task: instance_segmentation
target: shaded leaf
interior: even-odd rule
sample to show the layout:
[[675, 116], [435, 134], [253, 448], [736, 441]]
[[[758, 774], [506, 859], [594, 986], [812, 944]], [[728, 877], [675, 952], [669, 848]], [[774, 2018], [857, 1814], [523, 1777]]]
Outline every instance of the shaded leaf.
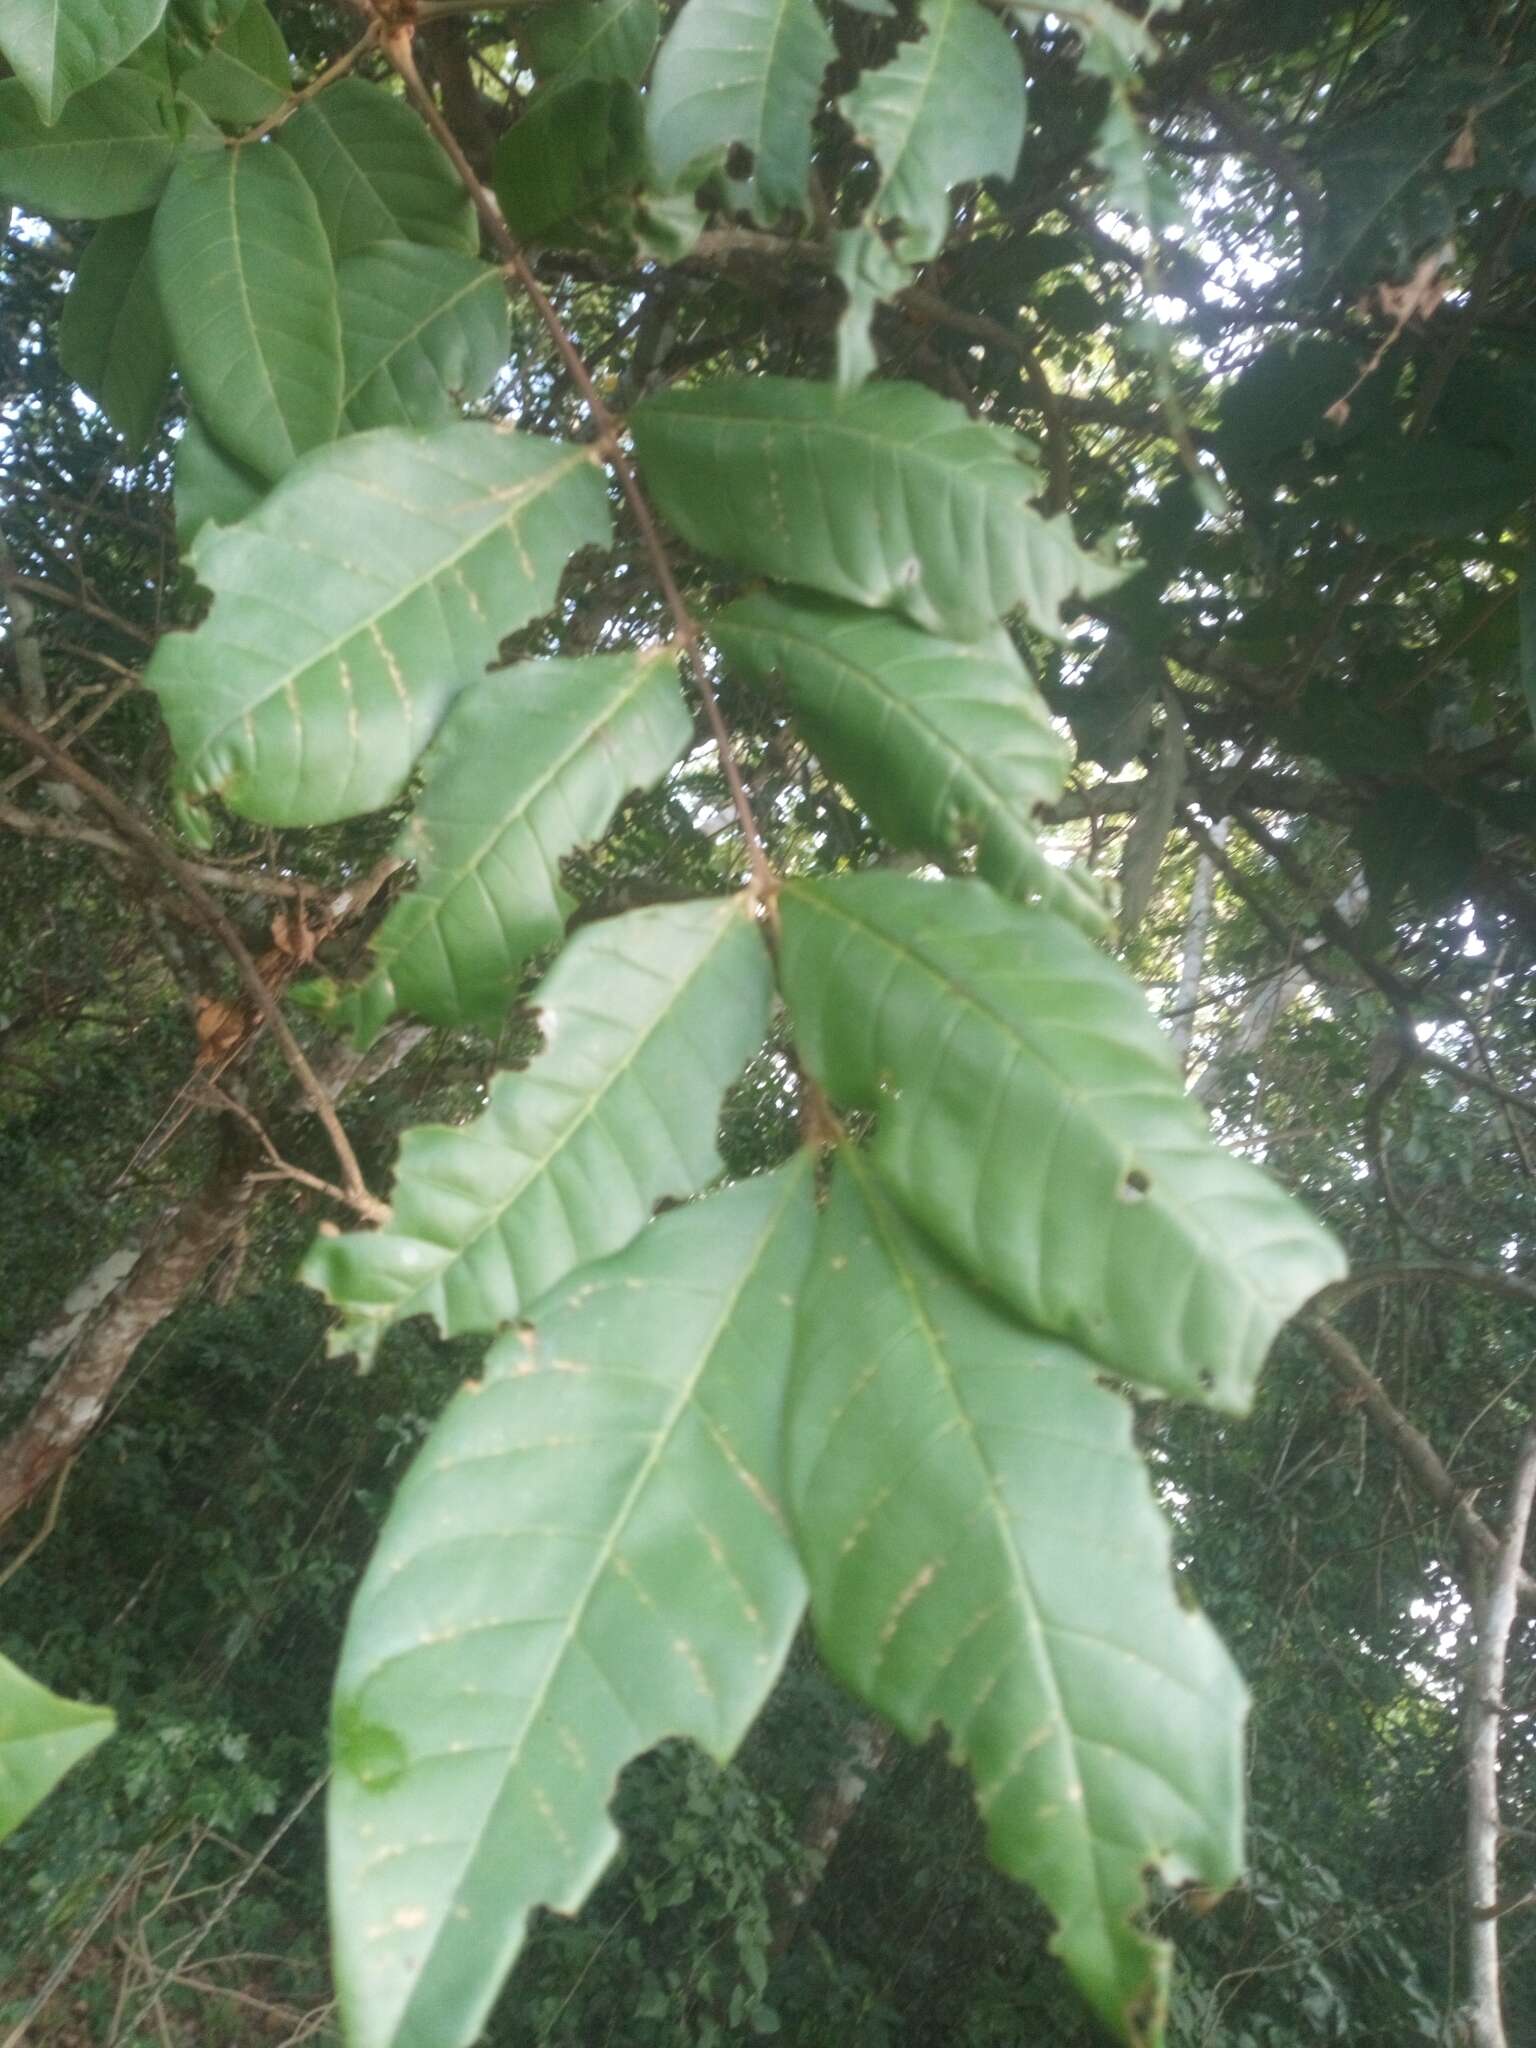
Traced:
[[508, 359], [509, 306], [500, 270], [460, 251], [402, 242], [378, 243], [343, 260], [336, 271], [344, 354], [343, 407], [348, 424], [357, 429], [385, 426], [441, 427], [459, 418], [463, 403], [481, 398]]
[[167, 102], [149, 78], [130, 70], [119, 70], [73, 97], [56, 123], [45, 126], [20, 79], [0, 80], [0, 194], [36, 213], [62, 218], [94, 220], [139, 212], [153, 205], [167, 182], [180, 145]]
[[523, 50], [540, 77], [619, 79], [638, 84], [645, 75], [660, 34], [659, 0], [570, 0], [530, 16], [521, 33]]
[[207, 53], [178, 79], [179, 95], [197, 105], [210, 119], [238, 130], [256, 126], [284, 102], [291, 90], [291, 74], [286, 41], [263, 0], [248, 0], [246, 5], [218, 30]]
[[0, 1655], [0, 1840], [15, 1829], [57, 1784], [64, 1774], [112, 1733], [116, 1719], [110, 1710], [62, 1699], [33, 1680]]
[[642, 107], [639, 92], [626, 80], [581, 76], [569, 83], [562, 79], [534, 94], [521, 119], [503, 136], [496, 150], [494, 177], [496, 194], [514, 238], [526, 243], [582, 243], [634, 198], [643, 180], [645, 168]]
[[53, 125], [73, 95], [107, 76], [155, 30], [164, 14], [167, 0], [6, 0], [0, 19], [0, 49], [29, 93], [44, 124]]
[[1119, 874], [1119, 929], [1127, 939], [1137, 930], [1151, 903], [1185, 780], [1185, 728], [1176, 703], [1171, 694], [1166, 704], [1156, 751], [1125, 839]]
[[558, 939], [575, 904], [560, 885], [559, 860], [600, 835], [627, 793], [655, 782], [688, 747], [693, 726], [678, 688], [671, 649], [661, 648], [528, 663], [489, 676], [455, 704], [423, 765], [424, 791], [395, 849], [417, 865], [417, 888], [394, 905], [372, 944], [400, 1003], [439, 1023], [472, 1022], [494, 1032], [506, 1015], [522, 967], [535, 952]]
[[811, 159], [811, 122], [820, 98], [822, 78], [836, 51], [813, 0], [692, 0], [680, 12], [657, 58], [647, 102], [648, 139], [658, 181], [667, 190], [700, 183], [713, 172], [729, 168], [742, 205], [765, 224], [805, 207]]
[[188, 417], [175, 449], [174, 500], [177, 541], [182, 553], [188, 553], [204, 525], [211, 521], [221, 526], [234, 525], [252, 512], [267, 490], [267, 482], [226, 453], [195, 416]]
[[1133, 1443], [1128, 1404], [1097, 1383], [1092, 1362], [1069, 1346], [1021, 1328], [961, 1282], [882, 1196], [863, 1160], [841, 1158], [802, 1301], [786, 1435], [791, 1508], [820, 1644], [834, 1672], [917, 1743], [943, 1725], [955, 1759], [971, 1769], [993, 1860], [1040, 1891], [1060, 1923], [1053, 1945], [1101, 2017], [1123, 2039], [1154, 2039], [1165, 1996], [1169, 1951], [1130, 1924], [1144, 1903], [1143, 1871], [1224, 1889], [1240, 1875], [1245, 1688], [1215, 1633], [1175, 1592], [1169, 1532]]
[[92, 237], [79, 262], [61, 322], [59, 347], [62, 367], [97, 402], [133, 452], [143, 448], [156, 426], [169, 386], [172, 365], [170, 341], [161, 312], [150, 248], [152, 214], [145, 212], [105, 222]]
[[198, 413], [228, 452], [270, 480], [282, 475], [299, 456], [334, 439], [341, 420], [342, 350], [335, 280], [317, 206], [295, 164], [269, 145], [189, 151], [179, 161], [154, 219], [153, 246], [160, 296], [182, 378]]
[[1022, 901], [1041, 901], [1094, 931], [1103, 931], [1109, 919], [1088, 878], [1052, 864], [1040, 849], [1032, 823], [1037, 806], [1054, 802], [1064, 785], [1070, 753], [1005, 631], [976, 642], [952, 642], [925, 634], [894, 615], [873, 613], [807, 594], [753, 595], [731, 606], [714, 621], [713, 635], [729, 659], [757, 681], [779, 675], [796, 709], [796, 724], [829, 771], [851, 791], [884, 838], [942, 861], [974, 845], [978, 872], [1005, 894]]
[[337, 1684], [329, 1834], [340, 1997], [357, 2048], [458, 2048], [476, 2037], [537, 1903], [575, 1911], [619, 1846], [607, 1809], [622, 1765], [667, 1736], [692, 1736], [722, 1765], [738, 1746], [780, 1672], [804, 1603], [803, 1580], [777, 1504], [778, 1435], [791, 1348], [792, 1308], [813, 1231], [808, 1159], [662, 1218], [621, 1255], [583, 1270], [531, 1329], [505, 1335], [490, 1352], [483, 1376], [457, 1394], [402, 1485], [350, 1617]]
[[743, 898], [644, 909], [582, 930], [537, 993], [545, 1049], [525, 1073], [498, 1075], [485, 1113], [463, 1127], [418, 1126], [403, 1139], [389, 1225], [316, 1242], [303, 1275], [346, 1312], [334, 1346], [368, 1357], [392, 1323], [430, 1313], [446, 1335], [493, 1328], [515, 1317], [580, 1263], [618, 1250], [641, 1229], [658, 1200], [696, 1193], [719, 1172], [715, 1138], [720, 1098], [766, 1035], [771, 979], [767, 955]]
[[183, 787], [196, 796], [219, 792], [231, 807], [268, 823], [323, 823], [379, 807], [398, 794], [454, 697], [481, 674], [503, 638], [551, 605], [565, 561], [575, 549], [607, 539], [607, 497], [590, 451], [465, 422], [429, 435], [387, 428], [349, 438], [301, 463], [237, 528], [204, 527], [191, 553], [198, 578], [214, 595], [213, 611], [199, 628], [163, 638], [145, 674], [172, 731]]
[[874, 1165], [905, 1211], [972, 1276], [1032, 1325], [1072, 1341], [1129, 1380], [1243, 1412], [1269, 1344], [1290, 1313], [1344, 1269], [1333, 1239], [1255, 1166], [1214, 1146], [1135, 984], [1070, 925], [1044, 911], [1015, 909], [980, 881], [925, 882], [873, 872], [830, 881], [786, 883], [781, 896], [781, 974], [800, 1049], [823, 1087], [847, 1105], [881, 1110]]
[[763, 376], [656, 394], [636, 408], [632, 423], [647, 482], [666, 518], [690, 544], [753, 572], [802, 583], [828, 595], [901, 611], [921, 626], [964, 639], [980, 637], [1004, 614], [1021, 606], [1037, 629], [1058, 634], [1064, 604], [1115, 587], [1124, 571], [1079, 549], [1065, 515], [1045, 519], [1030, 503], [1043, 487], [1030, 444], [1008, 431], [969, 419], [961, 406], [917, 385], [883, 382], [845, 393], [826, 385]]
[[405, 240], [477, 253], [480, 233], [472, 204], [445, 156], [412, 109], [390, 91], [349, 77], [327, 88], [277, 131], [275, 142], [301, 170], [314, 193], [334, 255], [339, 260], [379, 241]]
[[888, 63], [866, 72], [837, 105], [857, 137], [879, 165], [879, 180], [865, 210], [866, 230], [839, 237], [839, 273], [851, 297], [847, 321], [856, 328], [851, 355], [840, 337], [843, 381], [852, 383], [875, 367], [867, 332], [875, 301], [906, 283], [908, 270], [937, 254], [950, 233], [952, 187], [991, 176], [1012, 176], [1024, 139], [1025, 89], [1020, 59], [1002, 23], [969, 0], [925, 0], [918, 14], [919, 37], [899, 44]]

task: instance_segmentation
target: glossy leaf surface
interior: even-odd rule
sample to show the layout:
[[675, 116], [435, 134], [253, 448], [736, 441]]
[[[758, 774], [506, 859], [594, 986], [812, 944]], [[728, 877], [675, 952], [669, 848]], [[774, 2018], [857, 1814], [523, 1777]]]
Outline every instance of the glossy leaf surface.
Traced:
[[398, 794], [453, 699], [482, 673], [504, 637], [550, 606], [568, 555], [608, 537], [607, 495], [587, 450], [464, 422], [429, 435], [386, 428], [345, 440], [302, 463], [236, 528], [205, 527], [192, 551], [195, 571], [216, 602], [196, 631], [163, 638], [145, 674], [171, 729], [184, 788], [196, 797], [218, 791], [232, 808], [269, 823], [318, 823], [376, 808]]
[[182, 379], [207, 426], [230, 453], [269, 480], [281, 476], [299, 456], [334, 439], [341, 420], [342, 346], [334, 275], [318, 208], [295, 164], [270, 145], [191, 151], [180, 159], [155, 217], [153, 244], [160, 295]]
[[1168, 1953], [1129, 1924], [1144, 1902], [1143, 1871], [1223, 1889], [1240, 1875], [1245, 1688], [1215, 1633], [1175, 1592], [1168, 1530], [1133, 1444], [1128, 1404], [1097, 1383], [1092, 1362], [1066, 1345], [1022, 1329], [957, 1278], [878, 1190], [864, 1162], [841, 1158], [803, 1299], [787, 1430], [788, 1475], [796, 1536], [812, 1587], [812, 1614], [825, 1655], [843, 1681], [919, 1744], [942, 1724], [955, 1758], [971, 1770], [993, 1860], [1040, 1891], [1060, 1923], [1053, 1945], [1099, 2013], [1122, 2039], [1147, 2040], [1162, 2005]]
[[621, 1766], [666, 1736], [690, 1735], [723, 1764], [735, 1750], [778, 1675], [804, 1603], [803, 1581], [777, 1501], [778, 1429], [791, 1349], [792, 1306], [813, 1230], [809, 1164], [805, 1160], [664, 1217], [619, 1256], [584, 1269], [528, 1330], [506, 1334], [490, 1352], [483, 1377], [460, 1390], [403, 1483], [351, 1615], [337, 1686], [330, 1843], [340, 1993], [357, 2048], [458, 2048], [475, 2037], [537, 1903], [575, 1911], [619, 1845], [607, 1808]]
[[401, 99], [377, 86], [349, 77], [325, 89], [277, 131], [276, 143], [302, 171], [314, 194], [337, 261], [377, 241], [407, 240], [476, 254], [480, 235], [472, 204], [449, 163], [416, 114]]
[[106, 76], [155, 30], [164, 14], [167, 0], [6, 0], [0, 15], [0, 51], [30, 94], [44, 123], [53, 125], [71, 96]]
[[63, 314], [59, 351], [65, 370], [101, 407], [133, 452], [143, 447], [154, 429], [168, 391], [172, 365], [170, 340], [161, 312], [150, 248], [152, 216], [147, 212], [105, 222], [92, 237], [79, 262]]
[[980, 637], [1005, 613], [1021, 606], [1040, 631], [1058, 633], [1064, 604], [1114, 588], [1122, 570], [1079, 549], [1065, 516], [1045, 519], [1031, 505], [1042, 486], [1030, 445], [1011, 433], [969, 419], [960, 405], [913, 384], [877, 383], [851, 392], [772, 376], [653, 395], [636, 408], [633, 425], [646, 479], [665, 517], [690, 544], [755, 573], [800, 583], [855, 603], [900, 611], [923, 627], [964, 639]]
[[1335, 1241], [1255, 1166], [1214, 1146], [1135, 984], [1073, 927], [1044, 911], [1016, 909], [979, 881], [928, 883], [874, 872], [830, 881], [788, 883], [781, 899], [783, 980], [800, 1047], [820, 1082], [841, 1102], [881, 1111], [872, 1159], [902, 1208], [974, 1278], [1032, 1325], [1069, 1340], [1129, 1380], [1242, 1413], [1274, 1334], [1305, 1299], [1344, 1270]]
[[400, 1003], [437, 1023], [472, 1022], [494, 1032], [505, 1018], [522, 966], [535, 952], [557, 940], [575, 903], [560, 885], [559, 862], [601, 834], [627, 793], [655, 782], [687, 748], [693, 733], [669, 649], [664, 648], [530, 663], [491, 675], [458, 700], [424, 763], [424, 791], [395, 850], [416, 864], [418, 885], [393, 907], [374, 941], [374, 951], [391, 978]]
[[459, 417], [464, 403], [481, 399], [507, 359], [509, 308], [500, 271], [460, 251], [402, 242], [379, 243], [343, 260], [337, 273], [345, 372], [342, 404], [348, 423], [357, 430], [383, 426], [443, 427]]
[[180, 145], [166, 99], [149, 78], [133, 70], [119, 70], [72, 98], [55, 124], [45, 124], [20, 79], [0, 80], [0, 195], [37, 213], [58, 218], [95, 220], [136, 213], [154, 205], [165, 185]]
[[[676, 19], [657, 59], [647, 104], [650, 147], [659, 183], [668, 189], [699, 181], [713, 171], [729, 168], [742, 203], [765, 223], [805, 207], [811, 156], [811, 125], [824, 73], [834, 54], [832, 39], [812, 0], [690, 0]], [[735, 151], [741, 158], [740, 177], [734, 177]]]
[[574, 939], [535, 997], [545, 1044], [526, 1072], [499, 1075], [484, 1114], [462, 1127], [418, 1126], [402, 1140], [390, 1223], [377, 1230], [318, 1240], [303, 1275], [346, 1312], [335, 1346], [368, 1357], [390, 1325], [410, 1315], [432, 1314], [445, 1335], [492, 1329], [516, 1316], [579, 1264], [621, 1248], [643, 1226], [658, 1200], [695, 1193], [720, 1170], [714, 1139], [721, 1096], [766, 1036], [771, 979], [768, 958], [743, 898], [645, 909], [586, 928]]
[[0, 1655], [0, 1840], [16, 1828], [52, 1789], [63, 1775], [111, 1734], [116, 1723], [110, 1710], [65, 1700], [34, 1681], [4, 1657]]
[[1022, 902], [1039, 901], [1093, 931], [1103, 931], [1108, 915], [1089, 878], [1052, 864], [1039, 847], [1033, 824], [1035, 807], [1055, 801], [1063, 787], [1071, 754], [1005, 631], [974, 642], [949, 641], [922, 632], [892, 613], [875, 613], [803, 593], [751, 595], [728, 608], [710, 628], [728, 659], [759, 683], [779, 677], [795, 708], [797, 724], [826, 767], [851, 791], [884, 837], [943, 861], [974, 845], [978, 872], [1003, 893]]

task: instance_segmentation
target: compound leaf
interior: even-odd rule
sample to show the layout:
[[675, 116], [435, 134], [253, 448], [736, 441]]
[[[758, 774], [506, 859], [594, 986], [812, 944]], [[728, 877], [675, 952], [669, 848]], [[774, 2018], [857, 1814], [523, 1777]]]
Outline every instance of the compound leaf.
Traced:
[[20, 79], [0, 80], [0, 194], [34, 212], [67, 219], [99, 219], [135, 213], [154, 205], [166, 183], [181, 144], [165, 96], [146, 75], [125, 68], [74, 95], [55, 124], [45, 124]]
[[794, 706], [799, 729], [831, 773], [844, 783], [885, 838], [943, 861], [974, 845], [977, 871], [1005, 895], [1057, 910], [1097, 934], [1109, 920], [1089, 878], [1050, 862], [1032, 828], [1035, 810], [1060, 796], [1071, 754], [1006, 632], [1000, 628], [984, 640], [963, 643], [931, 636], [897, 617], [794, 591], [754, 594], [727, 608], [713, 624], [713, 635], [729, 660], [760, 683], [778, 674]]
[[1169, 1534], [1133, 1442], [1128, 1404], [1096, 1382], [1091, 1361], [1066, 1345], [1021, 1328], [959, 1280], [881, 1195], [865, 1165], [853, 1154], [841, 1159], [802, 1300], [787, 1427], [787, 1474], [795, 1532], [811, 1586], [813, 1622], [836, 1674], [917, 1743], [943, 1724], [955, 1759], [971, 1768], [993, 1860], [1040, 1891], [1060, 1922], [1053, 1944], [1098, 2012], [1123, 2040], [1158, 2039], [1169, 1953], [1130, 1924], [1144, 1900], [1143, 1871], [1225, 1889], [1240, 1873], [1245, 1688], [1211, 1626], [1181, 1603], [1172, 1580]]
[[430, 1312], [446, 1335], [494, 1329], [559, 1282], [575, 1265], [620, 1249], [643, 1225], [659, 1200], [694, 1193], [717, 1176], [715, 1137], [720, 1098], [766, 1034], [771, 979], [768, 958], [743, 898], [647, 908], [582, 930], [542, 985], [537, 1000], [546, 1048], [525, 1072], [498, 1075], [485, 1113], [465, 1126], [417, 1126], [402, 1141], [389, 1225], [316, 1242], [303, 1275], [346, 1312], [335, 1346], [368, 1357], [388, 1327], [406, 1317]]
[[1059, 634], [1062, 607], [1076, 594], [1088, 599], [1122, 581], [1123, 570], [1079, 549], [1065, 514], [1046, 519], [1030, 503], [1043, 487], [1029, 444], [1006, 430], [968, 418], [962, 406], [917, 385], [882, 381], [847, 393], [826, 385], [765, 376], [655, 394], [637, 407], [632, 422], [647, 481], [665, 517], [690, 544], [754, 572], [808, 585], [828, 595], [902, 612], [923, 627], [961, 639], [979, 638], [1004, 614], [1021, 605], [1039, 630]]
[[788, 882], [781, 896], [783, 982], [801, 1050], [823, 1087], [846, 1104], [881, 1110], [873, 1164], [904, 1210], [974, 1278], [1033, 1326], [1069, 1340], [1131, 1381], [1243, 1413], [1268, 1346], [1287, 1317], [1344, 1268], [1334, 1240], [1254, 1165], [1214, 1146], [1135, 984], [1071, 925], [1044, 911], [1015, 908], [978, 880], [931, 883], [872, 872], [828, 881]]
[[528, 663], [490, 676], [458, 700], [424, 762], [424, 791], [395, 850], [417, 864], [417, 888], [394, 905], [373, 944], [401, 1004], [438, 1023], [474, 1023], [494, 1032], [505, 1018], [521, 967], [536, 951], [558, 939], [574, 903], [560, 886], [559, 860], [600, 835], [627, 793], [660, 777], [687, 748], [693, 731], [668, 648]]
[[60, 360], [67, 374], [93, 397], [133, 452], [144, 447], [156, 425], [169, 387], [172, 364], [170, 340], [161, 311], [150, 246], [153, 214], [146, 212], [109, 220], [96, 230], [79, 262], [60, 325]]
[[187, 152], [178, 164], [154, 219], [153, 246], [161, 299], [182, 378], [203, 421], [230, 453], [267, 478], [278, 478], [301, 455], [334, 439], [341, 420], [342, 346], [334, 274], [320, 216], [309, 188], [293, 163], [269, 144]]
[[738, 1746], [780, 1671], [804, 1603], [803, 1580], [778, 1507], [778, 1436], [791, 1349], [792, 1307], [813, 1234], [809, 1163], [805, 1159], [664, 1217], [619, 1256], [584, 1269], [529, 1329], [507, 1334], [491, 1349], [483, 1375], [457, 1394], [402, 1484], [350, 1617], [337, 1683], [329, 1835], [340, 1997], [356, 2048], [459, 2048], [476, 2037], [537, 1903], [575, 1911], [619, 1845], [607, 1807], [622, 1765], [665, 1737], [690, 1736], [723, 1764]]
[[112, 1711], [62, 1699], [28, 1677], [6, 1658], [0, 1655], [0, 1840], [17, 1827], [70, 1769], [112, 1733], [115, 1722]]
[[73, 95], [107, 76], [155, 30], [165, 12], [166, 0], [7, 0], [0, 22], [0, 50], [32, 98], [42, 122], [52, 127]]
[[822, 78], [836, 51], [813, 0], [693, 0], [682, 9], [657, 58], [647, 103], [649, 143], [658, 181], [665, 190], [697, 184], [721, 168], [731, 172], [734, 198], [766, 224], [805, 206], [811, 159], [811, 125], [820, 95]]
[[507, 361], [509, 308], [500, 270], [460, 251], [398, 241], [376, 244], [343, 260], [337, 270], [345, 371], [342, 405], [348, 422], [356, 430], [384, 426], [441, 427], [460, 417], [463, 403], [480, 398]]
[[238, 527], [205, 526], [191, 552], [198, 580], [214, 594], [213, 610], [196, 631], [162, 638], [146, 673], [172, 732], [183, 788], [196, 797], [218, 792], [231, 807], [267, 823], [326, 823], [381, 806], [398, 794], [453, 699], [482, 673], [504, 637], [550, 606], [568, 555], [609, 535], [606, 493], [590, 451], [466, 422], [427, 435], [386, 428], [346, 439], [300, 463]]
[[477, 253], [480, 233], [472, 204], [449, 163], [417, 115], [397, 97], [379, 87], [347, 77], [313, 99], [277, 131], [276, 141], [302, 172], [315, 196], [337, 261], [375, 242], [403, 240]]

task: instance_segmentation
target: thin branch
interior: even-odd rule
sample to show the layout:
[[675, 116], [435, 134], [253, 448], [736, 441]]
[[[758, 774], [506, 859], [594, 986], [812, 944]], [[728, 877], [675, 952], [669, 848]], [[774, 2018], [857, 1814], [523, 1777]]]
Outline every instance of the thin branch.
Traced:
[[504, 221], [493, 195], [485, 188], [419, 76], [412, 48], [411, 27], [386, 29], [380, 44], [402, 79], [411, 100], [451, 162], [473, 202], [486, 233], [500, 255], [510, 291], [514, 280], [534, 305], [597, 429], [596, 448], [612, 469], [634, 519], [691, 670], [711, 728], [723, 772], [748, 850], [757, 897], [770, 904], [777, 890], [777, 879], [767, 857], [730, 736], [702, 654], [699, 628], [682, 595], [653, 514], [621, 442], [617, 422], [604, 401], [562, 319]]
[[1466, 1835], [1470, 1989], [1466, 2017], [1469, 2048], [1509, 2048], [1502, 2010], [1499, 1958], [1498, 1852], [1500, 1836], [1499, 1755], [1509, 1637], [1514, 1623], [1522, 1560], [1536, 1492], [1536, 1425], [1535, 1421], [1524, 1431], [1503, 1536], [1474, 1609], [1477, 1649], [1467, 1691], [1468, 1803]]
[[324, 1126], [336, 1155], [350, 1204], [362, 1215], [374, 1221], [387, 1220], [389, 1209], [369, 1192], [354, 1151], [334, 1107], [237, 929], [188, 864], [170, 850], [125, 802], [49, 738], [39, 733], [7, 706], [0, 704], [0, 728], [40, 757], [82, 792], [110, 819], [120, 833], [173, 880], [229, 954], [244, 989], [272, 1031], [293, 1074]]
[[[1447, 1514], [1472, 1563], [1494, 1563], [1500, 1554], [1500, 1539], [1478, 1514], [1427, 1438], [1397, 1407], [1349, 1339], [1321, 1314], [1306, 1310], [1296, 1321], [1313, 1341], [1336, 1379], [1356, 1398], [1398, 1452], [1423, 1493]], [[1536, 1612], [1536, 1578], [1520, 1569], [1515, 1580], [1520, 1606]]]
[[224, 138], [228, 146], [235, 147], [257, 140], [288, 121], [301, 107], [335, 81], [351, 72], [360, 59], [375, 46], [378, 39], [377, 21], [370, 23], [356, 43], [306, 84], [292, 91], [280, 105], [252, 128], [241, 134]]
[[1536, 1283], [1500, 1269], [1470, 1261], [1451, 1259], [1413, 1263], [1389, 1261], [1355, 1266], [1344, 1280], [1330, 1285], [1314, 1298], [1314, 1306], [1330, 1314], [1356, 1295], [1379, 1286], [1422, 1281], [1460, 1285], [1536, 1308]]

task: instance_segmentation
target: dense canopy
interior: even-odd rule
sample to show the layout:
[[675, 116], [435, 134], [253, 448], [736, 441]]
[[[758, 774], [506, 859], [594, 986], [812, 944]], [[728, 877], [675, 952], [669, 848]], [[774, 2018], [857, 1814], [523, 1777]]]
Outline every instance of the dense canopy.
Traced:
[[6, 1334], [0, 1406], [0, 2043], [330, 2041], [353, 2048], [715, 2043], [777, 2033], [800, 2046], [1515, 2044], [1536, 2008], [1531, 1356], [1536, 783], [1536, 15], [1523, 0], [1076, 0], [10, 0], [0, 16], [0, 1131]]

